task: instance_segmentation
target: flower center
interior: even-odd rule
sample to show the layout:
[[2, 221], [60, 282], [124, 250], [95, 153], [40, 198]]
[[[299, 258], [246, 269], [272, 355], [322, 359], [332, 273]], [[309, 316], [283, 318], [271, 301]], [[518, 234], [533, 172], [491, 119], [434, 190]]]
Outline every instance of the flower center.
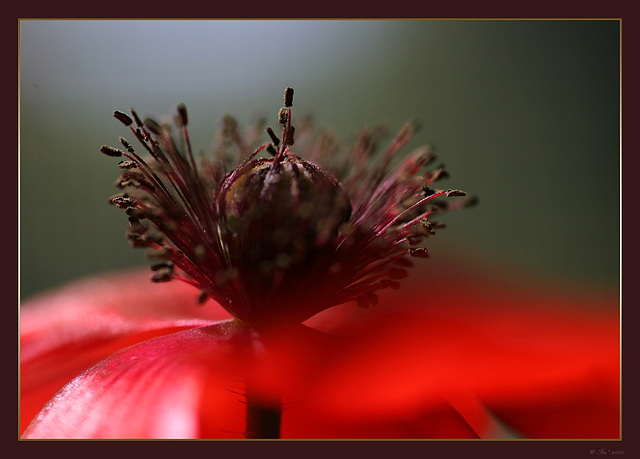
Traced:
[[217, 202], [218, 208], [232, 231], [239, 246], [254, 249], [242, 257], [248, 256], [252, 261], [262, 261], [285, 256], [292, 262], [303, 259], [306, 254], [322, 247], [335, 238], [341, 225], [349, 219], [351, 211], [350, 201], [336, 179], [317, 166], [293, 155], [287, 155], [281, 159], [260, 159], [249, 162], [224, 181]]
[[274, 154], [274, 158], [249, 159], [226, 177], [221, 186], [215, 202], [219, 214], [226, 220], [226, 227], [232, 234], [227, 247], [231, 259], [243, 265], [258, 266], [263, 272], [285, 269], [311, 261], [315, 253], [325, 250], [335, 239], [342, 224], [349, 220], [351, 213], [351, 202], [336, 178], [318, 166], [290, 153], [294, 131], [291, 121], [292, 90], [285, 92], [285, 107], [281, 109], [279, 118], [283, 128], [282, 143], [269, 128], [269, 134], [273, 142], [267, 149]]

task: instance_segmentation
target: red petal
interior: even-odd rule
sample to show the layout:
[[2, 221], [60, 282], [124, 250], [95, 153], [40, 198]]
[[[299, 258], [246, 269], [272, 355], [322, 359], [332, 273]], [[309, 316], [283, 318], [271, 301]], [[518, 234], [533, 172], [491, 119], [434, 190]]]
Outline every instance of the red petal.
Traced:
[[21, 304], [21, 343], [20, 347], [21, 369], [21, 429], [23, 430], [48, 400], [65, 384], [81, 372], [118, 350], [153, 337], [207, 324], [230, 316], [212, 301], [202, 306], [196, 305], [197, 292], [191, 286], [178, 282], [150, 286], [147, 269], [103, 276], [77, 281], [61, 289], [38, 296]]
[[[389, 300], [377, 310], [354, 313], [361, 316], [358, 321], [334, 322], [329, 315], [341, 313], [337, 309], [322, 317], [314, 318], [315, 325], [329, 326], [359, 338], [359, 345], [347, 352], [342, 363], [336, 366], [329, 376], [327, 393], [331, 394], [318, 409], [340, 410], [342, 417], [360, 417], [367, 413], [374, 416], [392, 409], [404, 409], [411, 413], [417, 404], [437, 403], [443, 397], [455, 406], [475, 398], [520, 434], [535, 438], [619, 438], [620, 327], [617, 295], [590, 296], [585, 294], [514, 288], [491, 289], [492, 285], [476, 285], [463, 278], [459, 282], [434, 279], [436, 286], [419, 301], [420, 294], [410, 288], [394, 298], [401, 304], [389, 304]], [[470, 409], [469, 414], [470, 424], [482, 426], [482, 411]], [[478, 430], [484, 436], [492, 434]]]
[[207, 413], [207, 425], [224, 437], [241, 437], [243, 429], [242, 406], [231, 391], [242, 372], [241, 353], [227, 322], [216, 325], [181, 332], [140, 343], [116, 354], [86, 371], [69, 383], [45, 407], [24, 434], [24, 438], [197, 438], [200, 433], [200, 405], [204, 403], [213, 411]]

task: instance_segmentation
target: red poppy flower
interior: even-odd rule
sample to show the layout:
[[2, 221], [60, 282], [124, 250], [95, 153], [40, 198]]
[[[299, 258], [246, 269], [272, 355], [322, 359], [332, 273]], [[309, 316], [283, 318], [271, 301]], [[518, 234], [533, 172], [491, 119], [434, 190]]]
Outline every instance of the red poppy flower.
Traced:
[[[235, 122], [227, 118], [215, 160], [196, 163], [189, 142], [186, 108], [179, 106], [175, 134], [169, 125], [116, 111], [115, 116], [131, 130], [151, 159], [142, 159], [128, 141], [120, 139], [127, 152], [104, 146], [103, 154], [126, 157], [117, 186], [126, 190], [110, 201], [127, 212], [130, 226], [127, 234], [133, 246], [151, 249], [155, 282], [180, 279], [202, 291], [197, 302], [189, 289], [171, 282], [142, 292], [137, 272], [86, 281], [24, 305], [21, 323], [21, 404], [25, 438], [479, 438], [505, 435], [496, 419], [501, 419], [518, 435], [552, 438], [618, 437], [618, 320], [615, 309], [587, 313], [571, 308], [576, 300], [547, 295], [522, 302], [519, 295], [472, 283], [470, 279], [422, 272], [428, 286], [391, 293], [413, 264], [409, 257], [426, 257], [422, 241], [439, 227], [428, 218], [473, 202], [466, 198], [448, 204], [438, 199], [465, 195], [459, 190], [432, 190], [431, 184], [446, 174], [443, 168], [420, 173], [434, 155], [424, 148], [398, 162], [397, 153], [410, 137], [411, 129], [403, 129], [379, 159], [374, 159], [376, 140], [372, 132], [362, 135], [347, 156], [327, 137], [314, 137], [306, 124], [294, 129], [291, 120], [292, 90], [288, 87], [279, 120], [283, 127], [281, 140], [267, 127], [271, 142], [254, 150], [238, 133]], [[335, 162], [322, 168], [317, 164], [330, 153]], [[297, 148], [306, 153], [305, 160], [292, 152], [295, 133]], [[272, 158], [254, 158], [262, 151], [271, 152]], [[229, 146], [240, 156], [230, 162]], [[579, 302], [582, 308], [600, 301]]]

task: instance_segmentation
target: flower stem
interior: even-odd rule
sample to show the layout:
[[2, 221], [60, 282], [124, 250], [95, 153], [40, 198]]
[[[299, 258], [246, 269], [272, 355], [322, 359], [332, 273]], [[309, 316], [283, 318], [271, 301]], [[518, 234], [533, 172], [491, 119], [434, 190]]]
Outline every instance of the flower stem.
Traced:
[[258, 394], [252, 389], [251, 384], [247, 381], [246, 388], [246, 428], [245, 437], [248, 439], [276, 439], [280, 438], [280, 432], [282, 409], [282, 405], [280, 397], [273, 397], [267, 400], [262, 394]]

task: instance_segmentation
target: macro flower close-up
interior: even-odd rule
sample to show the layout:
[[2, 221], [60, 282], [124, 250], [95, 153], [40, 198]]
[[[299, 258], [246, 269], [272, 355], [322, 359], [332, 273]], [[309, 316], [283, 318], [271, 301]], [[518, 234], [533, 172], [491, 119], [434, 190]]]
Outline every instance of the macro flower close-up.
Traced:
[[[99, 204], [120, 215], [125, 230], [122, 238], [148, 265], [93, 272], [29, 294], [20, 303], [19, 435], [21, 440], [42, 439], [476, 439], [619, 439], [621, 435], [621, 339], [620, 294], [609, 280], [599, 287], [565, 281], [562, 276], [522, 275], [478, 255], [464, 237], [453, 243], [455, 256], [433, 256], [440, 240], [460, 237], [455, 228], [480, 233], [493, 224], [482, 218], [485, 196], [465, 174], [465, 164], [448, 167], [447, 150], [414, 142], [427, 125], [410, 120], [397, 129], [385, 122], [358, 128], [347, 140], [316, 121], [304, 91], [285, 80], [282, 108], [237, 104], [215, 121], [197, 116], [181, 102], [173, 112], [158, 116], [147, 110], [110, 108], [118, 131], [116, 141], [94, 148], [92, 160], [114, 172], [116, 195], [106, 190]], [[499, 178], [497, 171], [481, 177], [506, 183], [499, 194], [531, 199], [518, 191], [517, 177]], [[530, 219], [540, 239], [553, 241], [548, 225], [527, 212], [504, 220]], [[201, 145], [200, 124], [214, 127], [209, 146]], [[325, 92], [336, 114], [341, 106], [337, 92]], [[496, 219], [494, 230], [508, 246], [510, 236]], [[268, 112], [246, 123], [242, 111]], [[92, 236], [98, 249], [104, 227]]]

